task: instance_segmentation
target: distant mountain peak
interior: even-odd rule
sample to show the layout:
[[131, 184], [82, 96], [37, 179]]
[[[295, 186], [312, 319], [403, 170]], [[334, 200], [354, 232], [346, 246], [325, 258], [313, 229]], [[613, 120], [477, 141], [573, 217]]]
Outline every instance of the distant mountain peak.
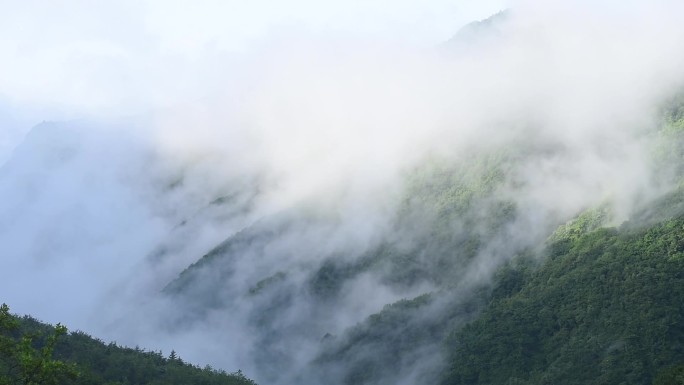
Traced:
[[447, 46], [456, 46], [475, 43], [483, 40], [487, 40], [501, 36], [502, 32], [502, 25], [509, 19], [511, 11], [507, 9], [499, 12], [485, 19], [469, 23], [464, 26], [450, 39], [444, 44]]

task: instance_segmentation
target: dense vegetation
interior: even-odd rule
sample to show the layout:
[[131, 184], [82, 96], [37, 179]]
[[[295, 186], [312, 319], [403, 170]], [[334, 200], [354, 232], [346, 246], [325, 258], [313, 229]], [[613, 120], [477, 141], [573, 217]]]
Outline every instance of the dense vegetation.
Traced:
[[[275, 341], [286, 341], [297, 329], [277, 329], [278, 321], [287, 314], [297, 296], [304, 296], [323, 313], [337, 302], [345, 286], [362, 274], [374, 273], [388, 286], [404, 288], [427, 282], [438, 289], [413, 298], [393, 303], [340, 335], [319, 332], [320, 352], [305, 373], [296, 379], [301, 383], [319, 383], [323, 377], [328, 383], [353, 384], [429, 383], [458, 384], [614, 384], [679, 384], [684, 371], [684, 233], [684, 190], [679, 189], [646, 207], [617, 229], [604, 227], [612, 220], [610, 203], [590, 208], [565, 225], [549, 222], [546, 246], [510, 243], [519, 211], [515, 203], [496, 194], [518, 163], [545, 156], [545, 149], [521, 146], [493, 150], [456, 165], [431, 160], [408, 176], [407, 198], [397, 215], [395, 231], [403, 243], [391, 238], [353, 259], [321, 254], [320, 265], [311, 271], [302, 289], [290, 284], [290, 271], [278, 271], [257, 280], [242, 294], [256, 304], [251, 320], [266, 336], [257, 348], [262, 365], [271, 367], [274, 377], [286, 367], [287, 357], [268, 351]], [[232, 260], [247, 252], [262, 252], [291, 226], [295, 228], [311, 218], [284, 215], [264, 220], [224, 241], [187, 270], [165, 290], [187, 304], [198, 318], [206, 307], [221, 308], [233, 298], [225, 296], [233, 269]], [[665, 139], [654, 148], [656, 167], [673, 169], [667, 177], [681, 178], [682, 138], [680, 109], [668, 111], [667, 124], [660, 134]], [[467, 286], [468, 265], [485, 250], [510, 261], [497, 271], [494, 281]], [[447, 361], [426, 362], [425, 356], [440, 356], [439, 350], [446, 351]], [[315, 311], [302, 325], [314, 324]], [[492, 245], [503, 245], [503, 249], [492, 249]]]
[[628, 223], [619, 228], [600, 228], [578, 236], [566, 236], [549, 245], [548, 256], [539, 268], [508, 269], [500, 278], [498, 290], [494, 290], [490, 304], [477, 320], [452, 334], [448, 344], [451, 356], [450, 369], [444, 384], [649, 384], [663, 371], [672, 371], [671, 367], [684, 362], [684, 235], [684, 217], [664, 221], [648, 228], [640, 228]]
[[[632, 215], [631, 219], [617, 228], [605, 227], [611, 212], [605, 207], [588, 210], [566, 225], [560, 226], [548, 240], [545, 251], [536, 259], [518, 258], [499, 271], [485, 308], [476, 320], [459, 329], [453, 329], [446, 341], [448, 368], [442, 380], [444, 384], [684, 384], [684, 240], [684, 192], [680, 187]], [[682, 180], [684, 104], [680, 95], [664, 108], [664, 125], [658, 134], [661, 139], [654, 148], [654, 166], [661, 170], [660, 177], [675, 182]]]
[[9, 313], [9, 308], [4, 304], [0, 310], [0, 384], [22, 384], [26, 385], [53, 384], [93, 385], [102, 384], [114, 385], [137, 384], [194, 384], [217, 385], [256, 385], [253, 381], [245, 377], [242, 372], [230, 373], [215, 370], [209, 367], [202, 368], [186, 363], [173, 351], [169, 357], [163, 357], [162, 353], [124, 347], [111, 343], [107, 344], [82, 332], [69, 333], [63, 325], [50, 326], [29, 317], [20, 318]]

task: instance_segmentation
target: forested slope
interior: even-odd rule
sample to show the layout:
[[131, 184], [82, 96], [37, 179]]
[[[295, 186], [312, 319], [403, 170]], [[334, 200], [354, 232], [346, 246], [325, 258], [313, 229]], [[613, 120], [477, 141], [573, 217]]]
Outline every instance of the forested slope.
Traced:
[[684, 362], [684, 234], [684, 217], [678, 208], [682, 193], [675, 193], [655, 204], [661, 214], [667, 212], [676, 216], [645, 227], [630, 221], [617, 228], [601, 228], [585, 232], [566, 232], [549, 244], [547, 254], [538, 268], [529, 264], [502, 270], [488, 306], [478, 319], [450, 336], [447, 346], [450, 352], [450, 370], [444, 384], [492, 384], [515, 383], [544, 384], [649, 384], [662, 372]]
[[160, 352], [147, 351], [139, 348], [130, 348], [111, 343], [107, 344], [82, 332], [68, 333], [66, 327], [59, 325], [55, 327], [38, 321], [30, 317], [18, 317], [10, 314], [7, 306], [3, 305], [0, 314], [0, 384], [59, 384], [90, 385], [107, 384], [111, 385], [142, 384], [195, 384], [218, 385], [255, 385], [253, 381], [244, 376], [242, 372], [228, 373], [222, 370], [215, 370], [210, 367], [201, 368], [185, 362], [173, 351], [167, 358]]
[[[275, 384], [285, 372], [290, 382], [355, 384], [432, 383], [456, 384], [551, 383], [649, 383], [672, 366], [684, 362], [684, 202], [684, 190], [676, 187], [655, 200], [640, 202], [624, 224], [614, 223], [615, 202], [606, 197], [567, 222], [550, 207], [529, 206], [517, 196], [527, 187], [515, 176], [529, 164], [548, 162], [564, 154], [565, 149], [552, 143], [519, 141], [473, 154], [457, 164], [430, 158], [406, 176], [405, 195], [393, 220], [392, 234], [356, 255], [328, 252], [322, 244], [309, 244], [301, 229], [326, 228], [331, 218], [294, 210], [261, 221], [232, 236], [206, 254], [167, 287], [166, 293], [188, 310], [176, 323], [195, 322], [211, 312], [250, 308], [246, 322], [256, 333], [254, 359], [263, 375], [268, 369]], [[676, 98], [664, 110], [662, 124], [652, 132], [651, 166], [660, 170], [657, 182], [669, 187], [681, 179], [682, 141], [680, 101]], [[344, 296], [371, 276], [390, 289], [406, 293], [403, 299], [388, 300], [382, 308], [346, 328], [336, 328], [329, 321], [349, 299]], [[287, 371], [295, 363], [282, 347], [299, 345], [315, 351], [295, 374]], [[288, 264], [293, 249], [277, 246], [283, 241], [308, 245], [300, 253], [312, 253], [306, 263]], [[260, 276], [248, 276], [258, 270], [246, 269], [247, 261], [280, 267]]]
[[[609, 213], [602, 207], [587, 211], [558, 229], [549, 239], [539, 259], [518, 258], [500, 269], [486, 307], [475, 321], [451, 333], [446, 342], [449, 366], [442, 384], [684, 384], [684, 191], [679, 187], [632, 214], [629, 220], [616, 227], [604, 227]], [[678, 96], [664, 110], [664, 124], [658, 134], [661, 140], [654, 148], [655, 166], [673, 171], [660, 174], [676, 182], [682, 179], [682, 99]]]

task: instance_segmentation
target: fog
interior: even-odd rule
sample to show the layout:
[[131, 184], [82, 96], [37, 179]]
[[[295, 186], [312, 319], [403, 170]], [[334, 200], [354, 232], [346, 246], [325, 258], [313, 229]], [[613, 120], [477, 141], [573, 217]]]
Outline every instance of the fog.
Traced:
[[[520, 1], [475, 7], [464, 4], [377, 2], [370, 6], [331, 4], [331, 9], [298, 1], [290, 12], [264, 1], [270, 12], [239, 8], [243, 21], [218, 2], [205, 2], [192, 10], [151, 1], [99, 8], [74, 2], [75, 13], [40, 7], [3, 4], [21, 16], [0, 18], [4, 56], [0, 87], [0, 243], [4, 245], [0, 299], [17, 312], [85, 331], [105, 340], [167, 352], [174, 348], [184, 360], [233, 371], [239, 369], [262, 384], [317, 383], [319, 376], [340, 384], [355, 358], [383, 354], [385, 347], [363, 340], [352, 346], [351, 355], [329, 360], [330, 354], [360, 333], [353, 328], [392, 303], [430, 293], [433, 299], [420, 314], [407, 315], [406, 328], [435, 324], [447, 316], [456, 328], [475, 313], [457, 317], [450, 312], [471, 300], [473, 291], [488, 285], [496, 269], [522, 251], [538, 251], [555, 228], [590, 207], [610, 206], [610, 225], [619, 225], [635, 211], [673, 188], [666, 165], [655, 160], [662, 106], [684, 86], [684, 28], [678, 18], [684, 6], [671, 1]], [[476, 185], [495, 159], [499, 180], [465, 212], [448, 217], [446, 238], [473, 233], [485, 239], [471, 259], [448, 247], [428, 244], [441, 212], [439, 200], [461, 194], [453, 185], [424, 193], [442, 171], [466, 186]], [[427, 340], [401, 355], [401, 371], [374, 378], [373, 383], [432, 383], [443, 364], [439, 341]], [[389, 255], [410, 254], [425, 275], [408, 279], [395, 272], [394, 259], [372, 259], [390, 249]], [[504, 202], [515, 208], [513, 217], [492, 232], [491, 217]], [[460, 25], [495, 14], [505, 6], [511, 8], [490, 24], [457, 33]], [[339, 285], [325, 286], [323, 271], [348, 271]], [[208, 253], [211, 257], [176, 282], [179, 273]], [[431, 276], [447, 260], [449, 274]], [[53, 32], [47, 37], [39, 36], [38, 27]]]

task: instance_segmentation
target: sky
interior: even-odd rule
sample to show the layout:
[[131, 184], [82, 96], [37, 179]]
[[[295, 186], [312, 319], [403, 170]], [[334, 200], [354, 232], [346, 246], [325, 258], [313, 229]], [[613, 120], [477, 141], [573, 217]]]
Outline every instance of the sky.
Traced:
[[[333, 42], [350, 52], [349, 45], [392, 46], [431, 49], [452, 37], [464, 24], [490, 16], [508, 6], [507, 1], [313, 1], [309, 0], [201, 1], [132, 0], [114, 1], [22, 1], [0, 0], [0, 164], [12, 159], [1, 171], [0, 238], [12, 243], [1, 269], [15, 272], [13, 280], [2, 281], [0, 295], [19, 313], [29, 313], [50, 322], [67, 322], [71, 327], [102, 332], [104, 338], [117, 336], [107, 333], [108, 323], [98, 316], [103, 297], [121, 289], [142, 258], [157, 247], [180, 221], [206, 203], [207, 195], [222, 189], [206, 186], [206, 164], [196, 169], [197, 185], [167, 199], [158, 199], [159, 185], [174, 179], [175, 167], [184, 167], [206, 149], [208, 141], [231, 143], [227, 149], [239, 148], [239, 140], [221, 135], [218, 141], [212, 134], [225, 115], [216, 112], [236, 107], [224, 93], [254, 86], [254, 76], [271, 76], [276, 82], [268, 82], [257, 97], [257, 108], [270, 108], [261, 102], [264, 91], [278, 96], [287, 84], [277, 85], [282, 75], [269, 66], [271, 57], [282, 57], [295, 83], [303, 73], [295, 68], [299, 60], [336, 61], [334, 53], [320, 57], [303, 55], [292, 61], [287, 55], [269, 53], [292, 47], [291, 42], [302, 41], [302, 52]], [[155, 291], [227, 233], [207, 226], [192, 236], [197, 240], [171, 268], [150, 281], [148, 271], [143, 281]], [[268, 128], [273, 135], [259, 151], [270, 155], [266, 163], [282, 164], [277, 173], [289, 173], [302, 159], [291, 159], [290, 152], [277, 145], [284, 137]], [[155, 178], [142, 172], [158, 150], [167, 155]], [[352, 60], [332, 72], [380, 59], [372, 74], [377, 75], [388, 58], [371, 56], [360, 61]], [[319, 169], [297, 175], [297, 180], [312, 179], [321, 187], [330, 182]], [[141, 128], [143, 140], [134, 132], [146, 123], [128, 125], [124, 122], [149, 120], [162, 129], [150, 140], [149, 127]], [[62, 122], [29, 133], [34, 126], [44, 122]], [[249, 224], [250, 216], [230, 225], [232, 229]], [[302, 100], [313, 84], [308, 83], [294, 100]], [[315, 71], [318, 64], [305, 62], [304, 71]], [[191, 136], [177, 122], [191, 122]], [[245, 168], [245, 158], [229, 158], [223, 163], [240, 162]], [[338, 153], [330, 165], [345, 163]], [[350, 144], [341, 130], [334, 137]], [[245, 71], [253, 65], [265, 67], [263, 71]], [[26, 282], [43, 282], [39, 287], [27, 288]], [[290, 195], [299, 196], [303, 192], [291, 187]], [[297, 138], [304, 139], [310, 132], [305, 128]], [[141, 287], [131, 283], [130, 295]], [[152, 141], [156, 150], [142, 149]], [[299, 140], [298, 147], [305, 150], [309, 145]], [[331, 72], [320, 78], [329, 83]], [[353, 97], [348, 89], [342, 99]], [[383, 80], [385, 85], [399, 74]]]
[[463, 24], [484, 18], [506, 7], [508, 1], [392, 1], [384, 0], [362, 1], [277, 1], [273, 0], [243, 1], [202, 0], [193, 2], [152, 0], [136, 1], [96, 1], [74, 0], [59, 2], [30, 0], [26, 1], [1, 0], [0, 6], [0, 160], [5, 159], [11, 149], [30, 127], [44, 120], [59, 120], [98, 116], [122, 116], [176, 103], [187, 97], [202, 98], [204, 90], [196, 87], [198, 77], [221, 58], [236, 55], [285, 36], [342, 36], [420, 46], [432, 46], [449, 39]]

